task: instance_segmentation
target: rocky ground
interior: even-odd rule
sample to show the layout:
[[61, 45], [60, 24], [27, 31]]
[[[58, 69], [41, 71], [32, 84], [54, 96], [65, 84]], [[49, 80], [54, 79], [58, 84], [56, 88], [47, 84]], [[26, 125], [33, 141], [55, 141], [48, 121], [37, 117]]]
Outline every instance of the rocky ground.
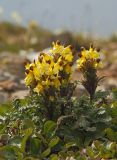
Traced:
[[[19, 98], [23, 98], [24, 96], [28, 95], [28, 90], [25, 86], [24, 81], [25, 74], [24, 76], [24, 63], [28, 57], [28, 56], [31, 57], [30, 55], [26, 56], [22, 56], [18, 54], [12, 54], [4, 52], [0, 54], [0, 103], [4, 103], [15, 98], [15, 97]], [[99, 71], [99, 76], [106, 76], [104, 80], [101, 82], [99, 87], [97, 88], [99, 89], [108, 90], [106, 89], [111, 89], [117, 87], [117, 44], [111, 44], [107, 47], [102, 49], [109, 52], [103, 57], [104, 59], [104, 67], [103, 69]], [[73, 79], [81, 79], [81, 75], [77, 69], [76, 68], [73, 75]], [[76, 91], [77, 96], [82, 94], [84, 90], [82, 86], [79, 85]]]

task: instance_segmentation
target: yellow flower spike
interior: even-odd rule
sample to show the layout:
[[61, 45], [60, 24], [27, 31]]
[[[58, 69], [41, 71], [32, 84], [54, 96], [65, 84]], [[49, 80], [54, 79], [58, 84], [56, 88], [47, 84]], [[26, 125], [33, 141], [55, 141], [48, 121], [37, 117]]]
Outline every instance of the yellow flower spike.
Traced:
[[100, 56], [99, 52], [95, 49], [94, 50], [91, 46], [89, 50], [87, 50], [83, 49], [81, 53], [81, 55], [77, 61], [77, 64], [78, 68], [83, 69], [81, 68], [85, 68], [85, 70], [88, 66], [93, 68], [97, 69], [101, 67], [101, 62], [97, 62], [97, 61], [100, 57]]
[[[48, 90], [48, 92], [51, 87], [57, 88], [55, 89], [59, 90], [61, 85], [63, 85], [70, 80], [71, 70], [72, 65], [71, 64], [73, 61], [73, 57], [72, 48], [71, 46], [65, 47], [63, 46], [58, 42], [54, 43], [50, 53], [52, 54], [42, 53], [40, 53], [40, 55], [37, 61], [34, 61], [34, 63], [28, 64], [24, 67], [26, 67], [26, 75], [25, 82], [27, 86], [31, 86], [31, 87], [35, 93], [36, 92], [39, 94], [43, 93]], [[66, 75], [70, 75], [68, 76], [67, 76], [66, 80], [63, 79], [65, 78], [60, 75], [63, 73]]]

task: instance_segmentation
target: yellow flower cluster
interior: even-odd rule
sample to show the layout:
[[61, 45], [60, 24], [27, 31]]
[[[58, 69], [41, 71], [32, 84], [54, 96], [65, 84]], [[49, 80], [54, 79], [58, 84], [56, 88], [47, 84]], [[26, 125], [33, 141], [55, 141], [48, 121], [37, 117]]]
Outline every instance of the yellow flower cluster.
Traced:
[[41, 53], [38, 58], [38, 60], [30, 64], [25, 65], [26, 71], [25, 70], [26, 75], [25, 82], [27, 86], [29, 86], [35, 92], [39, 93], [43, 93], [45, 89], [46, 90], [47, 90], [53, 87], [57, 89], [60, 89], [60, 86], [69, 81], [71, 73], [71, 69], [73, 62], [73, 56], [72, 47], [70, 46], [65, 47], [58, 42], [54, 43], [53, 42], [53, 46], [49, 52], [50, 53]]
[[91, 46], [89, 50], [87, 50], [83, 48], [83, 49], [79, 55], [79, 59], [77, 60], [77, 64], [78, 68], [82, 70], [82, 69], [86, 69], [85, 70], [89, 68], [92, 68], [97, 69], [102, 67], [102, 64], [100, 60], [100, 56], [99, 52], [95, 49], [94, 50]]

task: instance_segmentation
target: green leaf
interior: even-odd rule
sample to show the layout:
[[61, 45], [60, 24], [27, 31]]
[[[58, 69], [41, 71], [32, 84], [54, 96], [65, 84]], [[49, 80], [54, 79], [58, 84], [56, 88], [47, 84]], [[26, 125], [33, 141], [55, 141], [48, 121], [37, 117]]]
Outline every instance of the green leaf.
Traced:
[[91, 131], [92, 132], [96, 131], [96, 127], [88, 127], [87, 126], [86, 131]]
[[115, 132], [110, 128], [109, 127], [106, 131], [107, 136], [110, 140], [115, 141], [117, 141], [117, 132]]
[[95, 155], [91, 147], [87, 146], [86, 151], [87, 153], [90, 158], [94, 158]]
[[56, 123], [52, 121], [47, 121], [44, 125], [44, 132], [45, 134], [49, 134], [49, 133], [53, 132], [56, 126]]
[[75, 142], [70, 142], [66, 144], [65, 143], [65, 148], [69, 149], [71, 147], [76, 146]]
[[51, 149], [50, 148], [46, 149], [41, 155], [41, 158], [45, 158], [51, 153]]
[[40, 145], [41, 145], [41, 141], [38, 139], [34, 137], [30, 139], [30, 153], [33, 155], [35, 155], [39, 153]]
[[25, 119], [23, 123], [23, 129], [34, 128], [34, 124], [32, 120], [28, 119]]
[[11, 103], [6, 103], [8, 104], [4, 104], [0, 105], [0, 115], [2, 115], [2, 116], [6, 114], [7, 113], [8, 113], [12, 110], [13, 106], [12, 107]]
[[26, 144], [27, 141], [31, 134], [32, 134], [33, 130], [32, 128], [28, 129], [27, 129], [25, 133], [25, 135], [22, 141], [21, 145], [21, 149], [24, 153], [25, 152]]
[[50, 142], [48, 146], [51, 148], [58, 144], [59, 140], [59, 137], [54, 137]]
[[93, 142], [95, 147], [95, 148], [100, 149], [101, 144], [100, 141], [97, 140]]
[[26, 157], [22, 160], [38, 160], [40, 159], [34, 158], [30, 156], [31, 157]]
[[105, 99], [109, 94], [109, 92], [107, 91], [102, 91], [100, 90], [95, 93], [95, 98], [94, 96], [95, 101], [99, 99]]
[[56, 154], [52, 154], [50, 157], [50, 160], [58, 160], [58, 156]]
[[7, 125], [6, 124], [0, 124], [0, 134], [4, 133], [5, 129], [6, 131]]
[[[19, 147], [12, 146], [8, 145], [10, 146], [5, 146], [0, 148], [0, 153], [1, 151], [2, 155], [5, 159], [12, 160], [16, 160], [16, 154], [18, 156], [18, 160], [21, 160], [22, 155], [21, 151]], [[0, 156], [0, 158], [1, 158], [1, 157]]]
[[79, 126], [85, 128], [89, 126], [89, 123], [84, 116], [83, 116], [79, 118]]
[[117, 100], [117, 88], [114, 88], [116, 89], [112, 89], [114, 90], [112, 91], [114, 100]]

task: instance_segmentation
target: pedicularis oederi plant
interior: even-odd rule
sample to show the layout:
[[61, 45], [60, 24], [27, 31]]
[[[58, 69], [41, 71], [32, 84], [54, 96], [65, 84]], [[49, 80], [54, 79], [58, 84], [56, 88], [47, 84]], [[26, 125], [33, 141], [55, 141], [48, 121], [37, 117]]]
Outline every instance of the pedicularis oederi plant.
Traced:
[[[30, 91], [30, 95], [22, 99], [17, 99], [13, 101], [11, 105], [3, 105], [4, 109], [0, 112], [0, 159], [11, 160], [83, 160], [117, 160], [117, 89], [114, 89], [111, 93], [111, 98], [108, 98], [110, 94], [106, 91], [95, 91], [102, 77], [98, 77], [97, 70], [102, 67], [102, 63], [99, 51], [90, 46], [89, 51], [83, 48], [78, 55], [78, 60], [75, 60], [74, 55], [76, 54], [72, 46], [68, 46], [64, 47], [58, 40], [53, 46], [48, 53], [40, 53], [38, 59], [32, 63], [26, 64], [25, 69], [26, 67], [25, 73], [26, 75], [25, 82]], [[73, 65], [77, 65], [77, 67], [84, 77], [81, 82], [87, 92], [84, 92], [84, 95], [80, 97], [75, 97], [74, 92], [80, 81], [72, 81]]]

